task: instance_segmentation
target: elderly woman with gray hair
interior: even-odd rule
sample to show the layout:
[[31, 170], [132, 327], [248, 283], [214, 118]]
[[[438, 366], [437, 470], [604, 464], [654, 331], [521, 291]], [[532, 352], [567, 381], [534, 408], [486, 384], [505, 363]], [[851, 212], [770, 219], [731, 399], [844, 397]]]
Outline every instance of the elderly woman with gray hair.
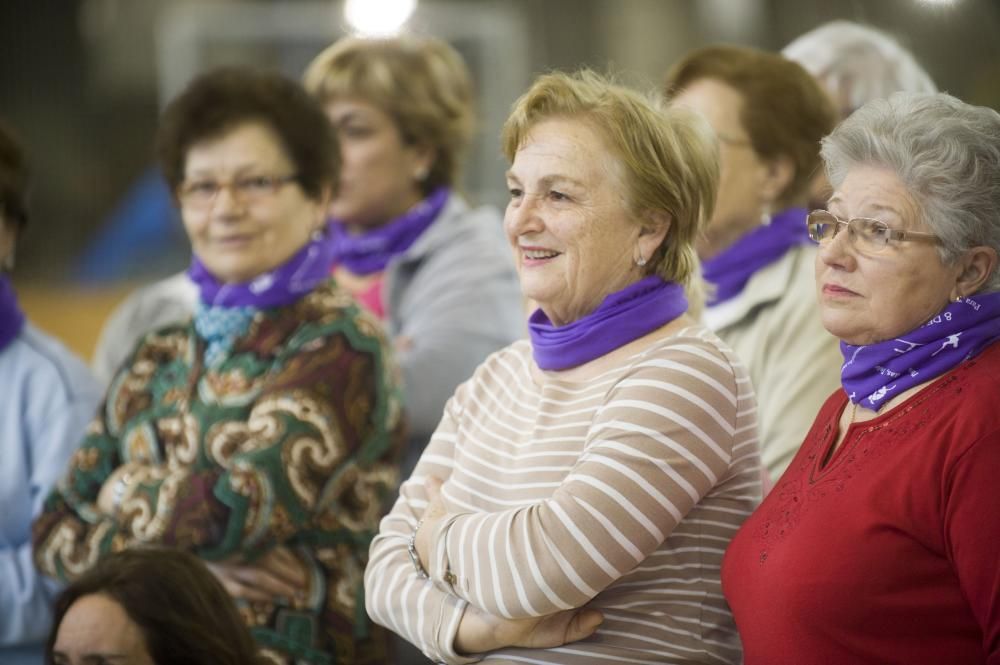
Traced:
[[842, 387], [825, 402], [795, 459], [769, 496], [733, 539], [723, 565], [723, 586], [743, 641], [746, 665], [794, 663], [882, 664], [1000, 663], [1000, 495], [995, 489], [1000, 461], [1000, 412], [994, 407], [1000, 386], [1000, 275], [996, 270], [1000, 248], [1000, 113], [969, 105], [945, 94], [898, 94], [863, 106], [824, 140], [822, 152], [834, 191], [828, 209], [809, 214], [809, 233], [820, 245], [816, 266], [817, 293], [824, 327], [840, 339], [843, 353]]

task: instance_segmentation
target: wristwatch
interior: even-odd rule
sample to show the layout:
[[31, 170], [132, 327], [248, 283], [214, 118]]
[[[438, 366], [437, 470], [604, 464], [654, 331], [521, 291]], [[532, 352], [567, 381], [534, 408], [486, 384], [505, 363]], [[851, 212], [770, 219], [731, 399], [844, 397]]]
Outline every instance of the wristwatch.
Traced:
[[424, 522], [422, 517], [417, 523], [407, 541], [407, 552], [418, 576], [423, 579], [428, 579], [429, 577], [421, 562], [417, 551], [415, 542], [417, 533]]

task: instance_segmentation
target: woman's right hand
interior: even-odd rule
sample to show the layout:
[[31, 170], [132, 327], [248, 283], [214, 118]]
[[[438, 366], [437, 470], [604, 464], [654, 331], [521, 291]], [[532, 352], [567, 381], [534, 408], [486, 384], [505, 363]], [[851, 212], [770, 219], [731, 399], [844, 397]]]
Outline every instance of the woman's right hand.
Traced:
[[245, 600], [271, 602], [282, 598], [290, 604], [299, 604], [305, 601], [308, 591], [309, 578], [305, 566], [290, 549], [284, 546], [278, 546], [252, 563], [243, 562], [241, 555], [237, 555], [221, 562], [206, 562], [208, 567], [232, 597]]
[[560, 646], [586, 638], [593, 634], [603, 621], [604, 617], [599, 611], [585, 608], [572, 609], [545, 616], [522, 619], [507, 619], [491, 615], [469, 604], [462, 618], [454, 643], [455, 650], [461, 654], [483, 653], [506, 647], [551, 648]]

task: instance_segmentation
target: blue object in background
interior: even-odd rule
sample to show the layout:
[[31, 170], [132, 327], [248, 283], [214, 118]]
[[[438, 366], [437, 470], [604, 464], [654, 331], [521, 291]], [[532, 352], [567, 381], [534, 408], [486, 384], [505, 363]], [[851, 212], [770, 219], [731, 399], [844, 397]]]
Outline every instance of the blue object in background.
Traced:
[[179, 216], [164, 178], [158, 169], [150, 168], [133, 185], [102, 226], [96, 237], [84, 250], [73, 270], [74, 280], [94, 284], [105, 282], [128, 280], [146, 280], [176, 272], [187, 263], [190, 251]]

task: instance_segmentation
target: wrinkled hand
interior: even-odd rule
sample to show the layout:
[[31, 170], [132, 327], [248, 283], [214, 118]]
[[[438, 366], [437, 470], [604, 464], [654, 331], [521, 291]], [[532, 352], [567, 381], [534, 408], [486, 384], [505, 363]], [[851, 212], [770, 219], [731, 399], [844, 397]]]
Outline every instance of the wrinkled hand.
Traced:
[[245, 563], [239, 554], [222, 562], [206, 562], [208, 567], [232, 597], [252, 601], [268, 601], [283, 600], [289, 604], [299, 605], [304, 602], [307, 596], [309, 580], [306, 567], [290, 549], [284, 546], [278, 546], [252, 563]]
[[431, 537], [440, 521], [447, 514], [441, 494], [442, 481], [438, 477], [429, 476], [425, 481], [425, 487], [428, 503], [422, 515], [422, 522], [417, 532], [415, 543], [418, 556], [426, 571], [430, 572], [429, 568], [431, 548]]
[[510, 646], [530, 648], [552, 648], [590, 637], [605, 619], [599, 611], [591, 609], [571, 609], [542, 617], [522, 619], [506, 619], [492, 615], [469, 604], [462, 618], [454, 644], [455, 650], [462, 654], [483, 653]]

